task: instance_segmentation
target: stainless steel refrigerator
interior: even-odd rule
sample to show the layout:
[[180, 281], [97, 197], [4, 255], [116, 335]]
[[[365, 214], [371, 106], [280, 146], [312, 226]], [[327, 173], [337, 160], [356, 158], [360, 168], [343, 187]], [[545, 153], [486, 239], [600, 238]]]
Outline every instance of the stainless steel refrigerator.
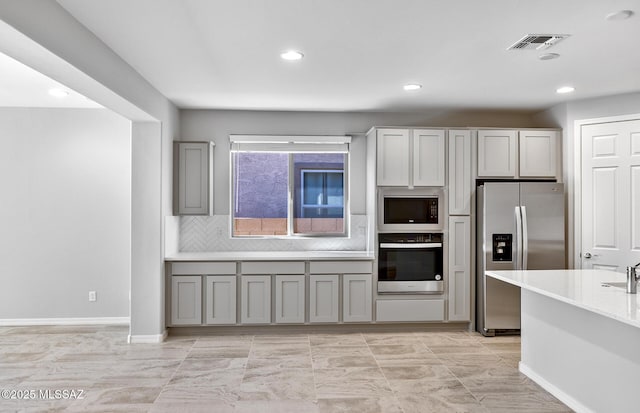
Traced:
[[520, 328], [520, 288], [484, 275], [486, 270], [521, 270], [566, 269], [565, 238], [565, 209], [563, 184], [547, 182], [490, 182], [478, 187], [477, 194], [477, 243], [478, 247], [476, 281], [476, 330], [486, 336], [509, 332], [517, 333]]

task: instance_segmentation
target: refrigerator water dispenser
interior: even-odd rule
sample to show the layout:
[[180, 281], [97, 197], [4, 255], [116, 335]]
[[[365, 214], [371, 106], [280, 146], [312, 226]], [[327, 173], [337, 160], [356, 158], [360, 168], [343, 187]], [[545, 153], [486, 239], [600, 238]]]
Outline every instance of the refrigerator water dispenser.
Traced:
[[513, 238], [512, 234], [492, 234], [492, 261], [496, 262], [499, 261], [505, 261], [509, 262], [512, 261], [512, 252]]

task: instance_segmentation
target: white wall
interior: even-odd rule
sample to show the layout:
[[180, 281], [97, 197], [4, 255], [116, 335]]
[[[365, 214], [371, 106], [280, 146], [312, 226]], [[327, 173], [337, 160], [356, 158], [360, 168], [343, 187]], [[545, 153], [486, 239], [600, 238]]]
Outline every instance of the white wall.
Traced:
[[[0, 51], [68, 86], [132, 121], [132, 140], [143, 139], [132, 153], [132, 177], [135, 183], [148, 189], [132, 198], [131, 206], [132, 234], [139, 242], [131, 245], [131, 258], [134, 269], [130, 277], [136, 281], [131, 287], [131, 341], [159, 341], [165, 331], [164, 312], [159, 310], [164, 306], [164, 216], [172, 215], [171, 205], [172, 187], [172, 140], [177, 135], [179, 119], [177, 108], [136, 71], [90, 31], [83, 26], [54, 0], [0, 0]], [[152, 140], [148, 133], [155, 135]]]
[[229, 165], [229, 135], [236, 134], [353, 135], [350, 166], [351, 176], [351, 213], [356, 214], [366, 214], [365, 198], [366, 176], [366, 140], [364, 135], [372, 126], [418, 126], [463, 127], [467, 126], [490, 127], [530, 127], [534, 125], [529, 113], [504, 111], [468, 111], [436, 110], [419, 113], [384, 113], [368, 112], [364, 113], [308, 112], [239, 111], [203, 110], [180, 110], [180, 140], [210, 140], [216, 143], [215, 152], [215, 199], [214, 214], [219, 215], [228, 215], [230, 206], [229, 199], [230, 190]]
[[[131, 202], [131, 122], [105, 109], [35, 109], [1, 108], [0, 113], [0, 187], [2, 191], [0, 206], [0, 276], [2, 283], [0, 290], [0, 323], [5, 319], [99, 317], [129, 317]], [[97, 302], [90, 303], [87, 297], [90, 290], [97, 291]]]

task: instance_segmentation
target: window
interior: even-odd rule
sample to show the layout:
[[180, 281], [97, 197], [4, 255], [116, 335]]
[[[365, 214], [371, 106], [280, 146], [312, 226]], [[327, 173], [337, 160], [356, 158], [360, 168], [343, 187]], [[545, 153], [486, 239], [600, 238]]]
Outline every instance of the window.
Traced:
[[312, 142], [308, 136], [303, 141], [285, 142], [274, 142], [285, 137], [245, 137], [231, 136], [232, 148], [232, 214], [233, 236], [319, 236], [323, 235], [342, 236], [346, 234], [348, 212], [347, 191], [348, 137], [337, 137], [347, 142], [326, 142], [327, 137], [316, 137], [320, 142]]

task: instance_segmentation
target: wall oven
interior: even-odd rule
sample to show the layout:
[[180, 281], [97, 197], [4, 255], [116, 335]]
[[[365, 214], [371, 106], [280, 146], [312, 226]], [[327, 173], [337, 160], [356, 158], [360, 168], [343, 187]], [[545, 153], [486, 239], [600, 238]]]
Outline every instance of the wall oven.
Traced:
[[412, 190], [401, 188], [381, 188], [379, 192], [378, 205], [378, 227], [381, 232], [417, 232], [444, 231], [444, 192], [442, 188], [417, 188]]
[[443, 233], [411, 233], [407, 234], [393, 233], [380, 233], [378, 239], [378, 293], [382, 294], [386, 293], [438, 294], [444, 292], [443, 243]]

